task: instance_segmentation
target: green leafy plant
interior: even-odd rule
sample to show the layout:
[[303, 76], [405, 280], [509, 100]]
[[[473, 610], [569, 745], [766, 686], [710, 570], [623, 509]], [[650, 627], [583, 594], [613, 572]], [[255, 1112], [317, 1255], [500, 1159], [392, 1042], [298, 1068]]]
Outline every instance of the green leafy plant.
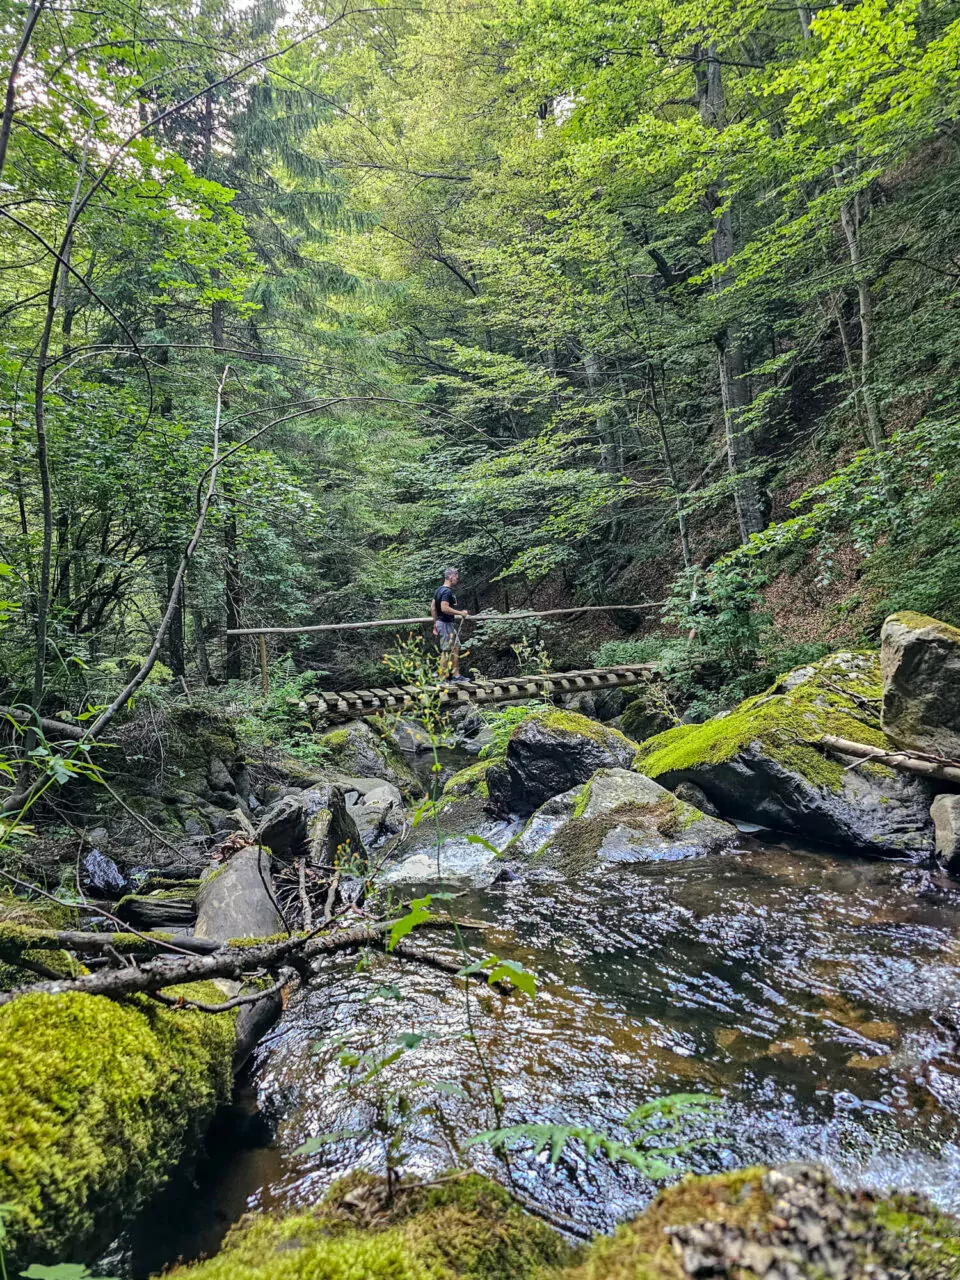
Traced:
[[589, 1158], [600, 1152], [613, 1162], [624, 1161], [654, 1181], [662, 1181], [676, 1175], [684, 1155], [693, 1149], [707, 1144], [711, 1139], [685, 1136], [690, 1123], [708, 1118], [713, 1114], [720, 1100], [712, 1095], [696, 1094], [675, 1094], [645, 1103], [630, 1113], [623, 1123], [633, 1133], [629, 1139], [617, 1139], [596, 1130], [591, 1126], [542, 1123], [527, 1123], [490, 1130], [468, 1139], [467, 1146], [484, 1143], [496, 1150], [507, 1150], [519, 1143], [531, 1143], [535, 1157], [548, 1149], [550, 1164], [556, 1164], [568, 1143], [577, 1142]]
[[484, 723], [490, 732], [491, 738], [480, 752], [480, 759], [488, 759], [502, 755], [506, 750], [511, 737], [516, 728], [527, 719], [538, 713], [551, 708], [551, 704], [541, 701], [533, 701], [517, 706], [507, 706], [500, 708], [483, 708], [480, 713]]

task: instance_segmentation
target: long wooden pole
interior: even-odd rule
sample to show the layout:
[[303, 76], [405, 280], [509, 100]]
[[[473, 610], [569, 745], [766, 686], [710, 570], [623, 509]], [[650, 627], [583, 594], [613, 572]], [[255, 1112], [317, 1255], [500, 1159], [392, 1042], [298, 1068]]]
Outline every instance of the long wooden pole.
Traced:
[[[360, 622], [347, 622], [288, 627], [257, 627], [241, 629], [230, 629], [225, 633], [232, 636], [255, 635], [297, 634], [385, 627], [399, 627], [433, 622], [432, 617], [414, 617]], [[645, 602], [634, 604], [616, 604], [545, 610], [518, 611], [505, 614], [485, 613], [470, 616], [469, 620], [477, 622], [509, 620], [532, 617], [546, 617], [593, 612], [605, 612], [617, 610], [638, 611], [660, 607], [666, 602]]]

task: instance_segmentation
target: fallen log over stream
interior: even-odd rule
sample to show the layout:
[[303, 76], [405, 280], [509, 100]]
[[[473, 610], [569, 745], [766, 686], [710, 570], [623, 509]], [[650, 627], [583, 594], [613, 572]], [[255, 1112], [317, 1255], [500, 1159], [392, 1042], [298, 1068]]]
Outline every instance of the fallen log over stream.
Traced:
[[873, 762], [916, 775], [944, 780], [960, 784], [960, 762], [906, 750], [888, 751], [843, 738], [830, 735], [824, 735], [817, 740], [817, 744], [834, 753], [856, 757], [866, 762]]

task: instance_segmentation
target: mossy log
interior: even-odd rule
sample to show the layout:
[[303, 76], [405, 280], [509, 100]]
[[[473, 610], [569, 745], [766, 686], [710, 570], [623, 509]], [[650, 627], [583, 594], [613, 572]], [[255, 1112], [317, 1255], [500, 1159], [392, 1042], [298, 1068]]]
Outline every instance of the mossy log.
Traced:
[[[119, 1003], [79, 992], [26, 995], [0, 1009], [0, 1202], [13, 1206], [6, 1217], [8, 1271], [17, 1274], [17, 1264], [84, 1258], [159, 1187], [182, 1156], [191, 1149], [218, 1104], [230, 1095], [235, 1029], [232, 1013], [213, 1017], [194, 1012], [169, 1011], [142, 997]], [[202, 984], [186, 990], [199, 999], [217, 998], [217, 989]]]

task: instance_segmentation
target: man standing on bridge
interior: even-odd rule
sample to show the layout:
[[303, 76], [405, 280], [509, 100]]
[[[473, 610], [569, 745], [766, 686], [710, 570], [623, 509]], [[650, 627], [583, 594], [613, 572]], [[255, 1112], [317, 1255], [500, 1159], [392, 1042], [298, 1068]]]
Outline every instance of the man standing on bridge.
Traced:
[[444, 583], [434, 594], [431, 606], [431, 614], [434, 620], [434, 634], [438, 636], [441, 652], [439, 667], [440, 678], [449, 682], [470, 683], [459, 671], [460, 645], [459, 631], [463, 620], [469, 617], [468, 611], [458, 609], [456, 597], [453, 589], [459, 581], [459, 572], [454, 566], [444, 569]]

